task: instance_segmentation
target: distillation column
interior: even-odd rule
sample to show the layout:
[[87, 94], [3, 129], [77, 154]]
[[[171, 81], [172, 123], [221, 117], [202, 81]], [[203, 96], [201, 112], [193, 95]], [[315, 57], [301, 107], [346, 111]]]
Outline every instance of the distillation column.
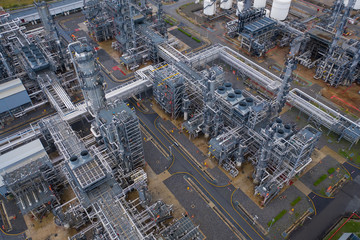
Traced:
[[[85, 43], [80, 43], [80, 45], [78, 41], [78, 45], [73, 46], [74, 52], [74, 56], [72, 55], [74, 62], [75, 67], [80, 83], [81, 88], [89, 111], [93, 116], [97, 116], [97, 114], [101, 109], [106, 107], [106, 102], [104, 88], [105, 90], [105, 84], [102, 75], [100, 74], [100, 70], [99, 66], [96, 61], [96, 57], [94, 49]], [[72, 52], [71, 45], [70, 43], [69, 47], [69, 51]]]

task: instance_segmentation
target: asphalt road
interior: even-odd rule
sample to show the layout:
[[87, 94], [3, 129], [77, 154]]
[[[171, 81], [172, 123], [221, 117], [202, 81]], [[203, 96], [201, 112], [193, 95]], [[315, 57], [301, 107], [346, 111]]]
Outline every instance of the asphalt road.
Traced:
[[[220, 186], [214, 184], [202, 171], [198, 166], [192, 162], [185, 151], [180, 147], [173, 145], [172, 147], [172, 151], [174, 155], [174, 162], [169, 170], [170, 174], [182, 174], [191, 177], [193, 180], [204, 193], [218, 208], [246, 239], [266, 239], [257, 228], [253, 226], [246, 218], [244, 214], [237, 211], [233, 208], [232, 197], [232, 193], [236, 190], [233, 186], [228, 184]], [[150, 114], [143, 113], [136, 107], [136, 113], [140, 120], [140, 123], [165, 150], [174, 143], [169, 137], [158, 125], [162, 120], [156, 113]], [[187, 144], [193, 144], [190, 141], [186, 142], [181, 142], [184, 148], [187, 148]], [[206, 236], [210, 239], [211, 239], [211, 236]], [[217, 228], [221, 226], [213, 226]], [[219, 228], [220, 232], [221, 228]]]
[[360, 211], [360, 168], [348, 163], [344, 163], [344, 167], [349, 171], [353, 180], [348, 183], [336, 194], [334, 198], [325, 198], [317, 195], [313, 193], [309, 194], [309, 198], [313, 201], [316, 210], [316, 214], [311, 221], [307, 221], [303, 226], [294, 232], [291, 238], [292, 240], [315, 239], [323, 239], [324, 235], [329, 228], [343, 215], [347, 213], [358, 212]]

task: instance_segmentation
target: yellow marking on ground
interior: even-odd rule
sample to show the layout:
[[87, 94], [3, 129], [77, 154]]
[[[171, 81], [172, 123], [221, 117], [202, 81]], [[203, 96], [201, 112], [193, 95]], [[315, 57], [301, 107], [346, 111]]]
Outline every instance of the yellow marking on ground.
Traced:
[[171, 175], [167, 169], [166, 171], [165, 171], [158, 175], [158, 179], [163, 182], [164, 181], [170, 177], [171, 177]]
[[[212, 198], [231, 219], [243, 230], [250, 239], [252, 239], [248, 233], [243, 229], [241, 225], [236, 222], [236, 221], [226, 210], [210, 193], [194, 176], [189, 173], [185, 172], [178, 172], [171, 175], [180, 174], [187, 174], [195, 179], [199, 184]], [[225, 187], [230, 185], [230, 183], [225, 185], [221, 186], [216, 185], [208, 181], [194, 165], [177, 149], [176, 149], [180, 155], [182, 155], [185, 160], [199, 173], [201, 177], [203, 177], [205, 181], [212, 185], [216, 187]], [[260, 234], [253, 228], [252, 224], [249, 223], [239, 214], [241, 218], [245, 221], [262, 240], [264, 240]], [[158, 140], [166, 149], [168, 149], [157, 137], [151, 130], [150, 128], [149, 130]], [[161, 134], [166, 138], [164, 134], [158, 129], [157, 129], [160, 133]], [[154, 121], [154, 124], [156, 128], [156, 123], [157, 117]], [[139, 118], [140, 121], [145, 125], [146, 125], [143, 121]]]
[[216, 206], [201, 190], [192, 180], [191, 178], [187, 178], [189, 179], [185, 179], [200, 196], [211, 208], [220, 219], [220, 220], [224, 222], [225, 225], [229, 227], [229, 228], [235, 235], [237, 237], [240, 239], [246, 239], [240, 232], [228, 219]]

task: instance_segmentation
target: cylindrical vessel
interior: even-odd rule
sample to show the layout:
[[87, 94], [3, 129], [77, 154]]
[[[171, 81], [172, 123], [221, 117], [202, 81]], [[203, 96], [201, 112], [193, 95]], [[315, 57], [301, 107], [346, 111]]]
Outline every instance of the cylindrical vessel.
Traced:
[[266, 4], [266, 0], [254, 0], [254, 2], [253, 7], [258, 8], [265, 8]]
[[354, 5], [353, 8], [355, 10], [356, 10], [360, 9], [360, 0], [357, 0]]
[[[354, 4], [353, 9], [356, 10], [360, 9], [360, 0], [356, 0]], [[349, 0], [344, 0], [344, 2], [343, 2], [345, 6], [347, 6], [349, 2]]]
[[223, 85], [225, 86], [225, 90], [228, 91], [232, 90], [232, 84], [229, 82], [227, 82]]
[[220, 8], [222, 9], [226, 9], [227, 10], [231, 8], [232, 6], [232, 2], [234, 1], [230, 0], [221, 0], [220, 4]]
[[269, 9], [265, 9], [265, 15], [266, 17], [270, 17], [270, 10]]
[[238, 16], [242, 11], [244, 7], [244, 2], [240, 1], [238, 1], [237, 4], [236, 15]]
[[236, 100], [236, 97], [234, 93], [229, 93], [227, 97], [227, 100], [230, 102], [232, 102]]
[[279, 20], [285, 20], [289, 12], [290, 7], [291, 3], [291, 0], [273, 0], [273, 2], [271, 10], [270, 17]]
[[208, 0], [204, 0], [204, 7], [203, 11], [204, 15], [211, 16], [215, 14], [216, 8], [216, 1]]

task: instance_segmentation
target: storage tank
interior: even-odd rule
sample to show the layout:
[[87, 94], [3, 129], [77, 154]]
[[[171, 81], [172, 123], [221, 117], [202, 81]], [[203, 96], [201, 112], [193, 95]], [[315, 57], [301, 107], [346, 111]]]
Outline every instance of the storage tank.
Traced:
[[236, 15], [238, 16], [242, 11], [244, 7], [244, 2], [240, 1], [238, 1], [237, 4]]
[[359, 10], [360, 8], [360, 0], [357, 0], [354, 5], [353, 9], [355, 10]]
[[270, 10], [269, 9], [265, 9], [265, 15], [266, 17], [270, 17]]
[[204, 0], [204, 9], [203, 11], [204, 15], [211, 16], [215, 14], [216, 8], [216, 4], [215, 0], [214, 1], [210, 0]]
[[272, 18], [279, 20], [285, 20], [289, 12], [290, 7], [291, 3], [291, 0], [273, 0], [270, 16]]
[[266, 4], [266, 0], [254, 0], [254, 2], [253, 7], [258, 8], [265, 8]]
[[226, 9], [227, 10], [231, 8], [232, 6], [232, 2], [234, 1], [230, 0], [221, 0], [220, 4], [220, 8], [222, 9]]
[[[360, 9], [360, 0], [356, 0], [354, 4], [353, 9], [356, 10]], [[344, 0], [344, 5], [347, 6], [349, 2], [349, 0]]]

